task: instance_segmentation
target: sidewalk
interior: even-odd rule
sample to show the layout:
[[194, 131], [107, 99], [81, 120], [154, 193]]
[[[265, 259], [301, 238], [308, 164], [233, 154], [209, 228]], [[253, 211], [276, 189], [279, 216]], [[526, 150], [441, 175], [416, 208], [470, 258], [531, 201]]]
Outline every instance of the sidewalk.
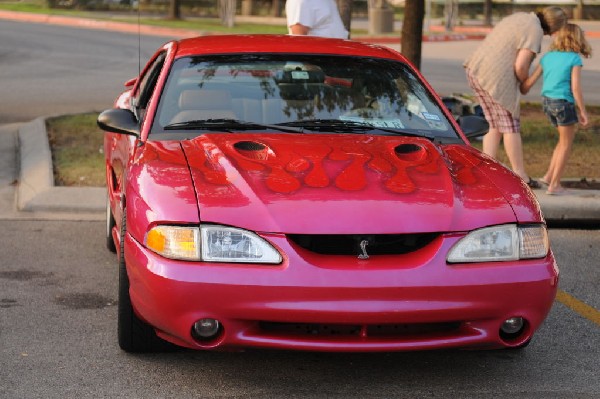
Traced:
[[[20, 162], [19, 177], [10, 167], [0, 170], [0, 181], [7, 183], [1, 186], [13, 185], [13, 181], [19, 180], [16, 189], [10, 188], [1, 192], [0, 202], [0, 217], [19, 218], [50, 218], [65, 217], [84, 220], [97, 219], [104, 219], [105, 205], [105, 188], [65, 187], [54, 187], [51, 156], [45, 126], [45, 118], [39, 118], [31, 122], [20, 126], [13, 141], [5, 131], [0, 136], [0, 154], [16, 154]], [[545, 189], [534, 191], [547, 221], [580, 224], [600, 223], [600, 190], [572, 190], [572, 195], [558, 197], [546, 195]], [[0, 10], [0, 19], [6, 19], [27, 22], [68, 25], [88, 29], [112, 30], [181, 38], [200, 35], [204, 32], [143, 26], [112, 21], [99, 21], [87, 19], [12, 12]], [[442, 41], [481, 40], [490, 29], [487, 27], [470, 25], [456, 28], [454, 32], [449, 34], [440, 30], [441, 26], [431, 25], [429, 31], [424, 37], [424, 41]], [[399, 36], [395, 34], [374, 36], [360, 36], [353, 39], [380, 44], [399, 43]], [[592, 37], [600, 37], [600, 21], [582, 21], [586, 34]], [[7, 191], [14, 191], [15, 203], [8, 199], [11, 195]], [[285, 23], [285, 20], [271, 20], [270, 23]], [[0, 127], [3, 131], [14, 127]], [[14, 209], [3, 209], [9, 207]]]

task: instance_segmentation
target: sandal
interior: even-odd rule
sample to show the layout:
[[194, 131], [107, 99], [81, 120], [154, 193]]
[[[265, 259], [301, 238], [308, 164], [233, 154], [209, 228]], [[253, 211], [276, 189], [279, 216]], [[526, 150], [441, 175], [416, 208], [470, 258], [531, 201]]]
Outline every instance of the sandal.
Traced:
[[558, 196], [569, 195], [571, 194], [570, 190], [568, 190], [564, 188], [559, 188], [561, 189], [553, 190], [555, 191], [547, 190], [546, 193], [547, 195]]
[[547, 181], [542, 177], [543, 178], [539, 178], [538, 181], [542, 184], [546, 186], [549, 186], [549, 182]]
[[532, 189], [538, 189], [542, 188], [541, 184], [536, 180], [535, 180], [530, 177], [529, 178], [527, 185]]

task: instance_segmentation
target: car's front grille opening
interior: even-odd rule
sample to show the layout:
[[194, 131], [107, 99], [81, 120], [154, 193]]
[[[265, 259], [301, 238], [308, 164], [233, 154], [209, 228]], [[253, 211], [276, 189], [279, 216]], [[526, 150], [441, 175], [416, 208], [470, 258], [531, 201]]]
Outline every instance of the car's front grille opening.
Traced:
[[260, 329], [265, 332], [289, 335], [294, 336], [313, 336], [324, 337], [328, 336], [351, 337], [390, 337], [413, 336], [436, 333], [449, 333], [458, 330], [461, 324], [460, 322], [425, 323], [405, 324], [385, 324], [351, 325], [329, 324], [301, 323], [260, 322]]
[[361, 255], [366, 251], [369, 256], [374, 255], [390, 255], [411, 253], [420, 249], [431, 243], [440, 234], [436, 233], [423, 233], [419, 234], [348, 235], [318, 235], [296, 234], [288, 235], [289, 239], [296, 244], [305, 249], [319, 254], [332, 255]]

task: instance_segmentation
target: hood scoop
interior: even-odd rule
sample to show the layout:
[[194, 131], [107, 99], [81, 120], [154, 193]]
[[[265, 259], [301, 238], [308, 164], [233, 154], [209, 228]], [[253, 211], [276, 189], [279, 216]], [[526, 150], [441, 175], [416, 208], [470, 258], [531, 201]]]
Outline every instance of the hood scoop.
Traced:
[[249, 159], [254, 160], [266, 160], [269, 156], [273, 156], [275, 155], [271, 148], [264, 144], [258, 142], [252, 141], [240, 141], [233, 145], [234, 149], [241, 155]]
[[394, 152], [397, 158], [403, 161], [408, 162], [422, 162], [427, 156], [427, 150], [422, 146], [418, 144], [410, 143], [404, 143], [399, 145], [394, 148]]

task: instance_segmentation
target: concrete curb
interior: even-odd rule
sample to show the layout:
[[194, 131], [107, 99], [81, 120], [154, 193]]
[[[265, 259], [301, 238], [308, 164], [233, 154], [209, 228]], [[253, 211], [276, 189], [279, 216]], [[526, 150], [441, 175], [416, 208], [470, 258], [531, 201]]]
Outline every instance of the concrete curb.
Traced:
[[550, 223], [563, 223], [583, 225], [600, 223], [600, 190], [571, 190], [574, 195], [556, 196], [546, 194], [544, 190], [533, 190], [539, 202], [546, 220]]
[[40, 194], [50, 189], [54, 186], [54, 181], [52, 172], [53, 168], [49, 143], [47, 137], [41, 137], [46, 133], [45, 122], [45, 118], [38, 118], [20, 127], [18, 134], [18, 138], [20, 153], [20, 173], [19, 184], [17, 190], [17, 210], [31, 211], [29, 204], [32, 200]]
[[18, 135], [20, 158], [20, 172], [19, 183], [16, 190], [16, 202], [17, 210], [31, 212], [53, 212], [90, 213], [103, 212], [105, 208], [105, 188], [99, 187], [58, 187], [54, 185], [52, 158], [45, 123], [45, 118], [41, 117], [19, 127]]

